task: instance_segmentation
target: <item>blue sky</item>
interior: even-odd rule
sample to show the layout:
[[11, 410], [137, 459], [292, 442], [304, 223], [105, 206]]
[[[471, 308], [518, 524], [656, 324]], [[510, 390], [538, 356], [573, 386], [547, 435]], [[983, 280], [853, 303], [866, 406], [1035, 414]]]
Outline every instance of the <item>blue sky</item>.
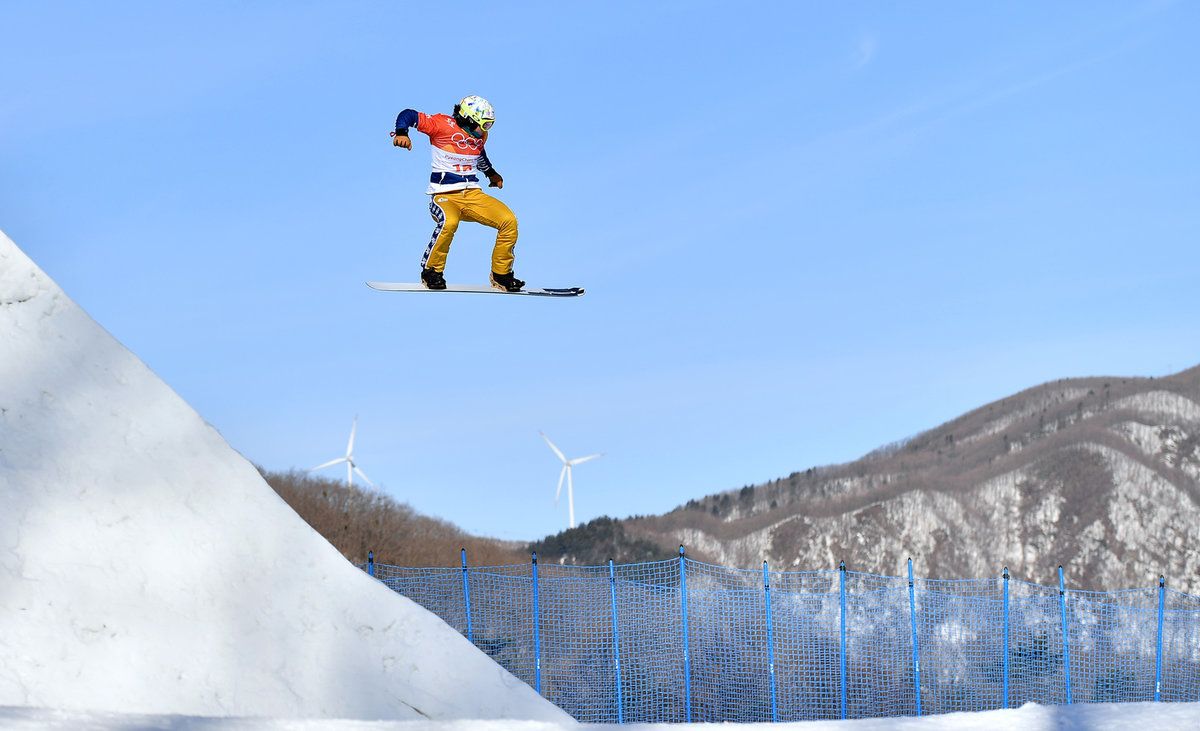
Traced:
[[[106, 328], [145, 360], [248, 458], [271, 469], [312, 466], [341, 454], [354, 415], [359, 415], [358, 464], [391, 495], [478, 533], [529, 540], [566, 527], [566, 505], [552, 503], [559, 464], [537, 435], [543, 429], [570, 455], [607, 453], [576, 471], [578, 519], [662, 512], [697, 496], [846, 460], [1048, 379], [1094, 375], [1161, 375], [1200, 363], [1200, 74], [1200, 6], [1186, 2], [922, 3], [553, 3], [442, 5], [363, 3], [144, 3], [7, 3], [0, 10], [0, 226]], [[587, 286], [583, 300], [387, 294], [366, 289], [365, 279], [413, 281], [432, 225], [427, 212], [428, 141], [416, 133], [411, 153], [392, 148], [387, 134], [401, 108], [443, 113], [464, 94], [485, 95], [498, 111], [488, 153], [507, 181], [500, 196], [521, 219], [516, 272], [534, 286]], [[488, 270], [491, 230], [464, 223], [449, 257], [448, 280], [481, 283]]]

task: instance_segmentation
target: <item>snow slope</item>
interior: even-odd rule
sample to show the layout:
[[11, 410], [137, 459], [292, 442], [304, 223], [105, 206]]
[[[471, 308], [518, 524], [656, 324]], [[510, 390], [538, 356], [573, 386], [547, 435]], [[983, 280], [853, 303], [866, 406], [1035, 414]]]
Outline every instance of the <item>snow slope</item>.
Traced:
[[[956, 713], [918, 718], [898, 718], [802, 722], [774, 724], [595, 724], [584, 728], [611, 731], [729, 731], [759, 729], [806, 731], [1126, 731], [1133, 728], [1160, 731], [1193, 731], [1200, 727], [1200, 703], [1138, 703], [1134, 704], [1092, 704], [1057, 707], [1028, 704], [1019, 708], [975, 713]], [[154, 728], [166, 731], [559, 731], [567, 727], [553, 722], [525, 721], [441, 721], [437, 722], [297, 721], [262, 719], [216, 719], [174, 716], [140, 716], [0, 708], [0, 727], [12, 731], [147, 731]]]
[[239, 455], [174, 392], [84, 312], [6, 237], [0, 232], [0, 705], [130, 713], [299, 718], [400, 719], [512, 718], [571, 723], [570, 719], [428, 612], [362, 574], [298, 517]]

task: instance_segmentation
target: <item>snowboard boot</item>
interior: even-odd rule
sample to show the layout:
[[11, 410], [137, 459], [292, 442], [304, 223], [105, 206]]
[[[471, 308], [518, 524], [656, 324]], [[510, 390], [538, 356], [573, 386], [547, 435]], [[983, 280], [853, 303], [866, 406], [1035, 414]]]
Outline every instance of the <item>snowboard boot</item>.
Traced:
[[421, 282], [426, 289], [435, 290], [444, 290], [448, 287], [442, 273], [432, 269], [427, 268], [422, 270], [421, 275]]
[[508, 292], [518, 292], [524, 287], [525, 282], [516, 278], [513, 273], [501, 274], [494, 271], [490, 274], [492, 286], [496, 289]]

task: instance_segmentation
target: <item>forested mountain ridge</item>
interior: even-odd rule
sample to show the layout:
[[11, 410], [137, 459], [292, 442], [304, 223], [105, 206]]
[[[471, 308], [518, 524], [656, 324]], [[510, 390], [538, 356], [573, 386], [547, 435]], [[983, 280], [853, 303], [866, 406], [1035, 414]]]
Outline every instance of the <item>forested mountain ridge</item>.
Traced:
[[[1006, 564], [1015, 576], [1044, 583], [1056, 581], [1056, 566], [1064, 565], [1069, 583], [1079, 588], [1114, 588], [1151, 585], [1162, 572], [1173, 588], [1200, 593], [1200, 366], [1165, 378], [1098, 377], [1061, 380], [1044, 384], [981, 407], [915, 437], [885, 446], [849, 464], [806, 469], [775, 481], [698, 498], [664, 515], [620, 520], [600, 533], [624, 535], [626, 544], [643, 547], [637, 558], [668, 557], [681, 542], [696, 559], [751, 568], [765, 559], [779, 569], [834, 568], [842, 559], [854, 570], [895, 574], [911, 555], [921, 575], [942, 578], [996, 576]], [[546, 559], [592, 563], [598, 558], [576, 537], [570, 555], [545, 554]]]

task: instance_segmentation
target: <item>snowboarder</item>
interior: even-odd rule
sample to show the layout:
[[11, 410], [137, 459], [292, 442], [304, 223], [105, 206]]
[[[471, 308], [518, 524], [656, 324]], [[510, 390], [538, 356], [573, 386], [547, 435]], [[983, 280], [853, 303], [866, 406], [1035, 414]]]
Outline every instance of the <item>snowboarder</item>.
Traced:
[[432, 154], [432, 172], [427, 192], [430, 196], [430, 213], [435, 222], [435, 228], [421, 261], [421, 283], [429, 290], [445, 290], [447, 285], [443, 274], [450, 246], [460, 221], [477, 222], [498, 230], [492, 256], [490, 280], [494, 288], [509, 292], [520, 292], [525, 283], [514, 276], [514, 250], [518, 234], [516, 217], [506, 204], [482, 191], [477, 172], [486, 175], [490, 187], [502, 188], [504, 181], [488, 159], [484, 147], [495, 118], [493, 107], [486, 99], [473, 95], [464, 98], [454, 106], [453, 115], [437, 114], [429, 115], [407, 108], [398, 115], [392, 137], [394, 146], [410, 150], [412, 144], [408, 132], [413, 126], [430, 138]]

